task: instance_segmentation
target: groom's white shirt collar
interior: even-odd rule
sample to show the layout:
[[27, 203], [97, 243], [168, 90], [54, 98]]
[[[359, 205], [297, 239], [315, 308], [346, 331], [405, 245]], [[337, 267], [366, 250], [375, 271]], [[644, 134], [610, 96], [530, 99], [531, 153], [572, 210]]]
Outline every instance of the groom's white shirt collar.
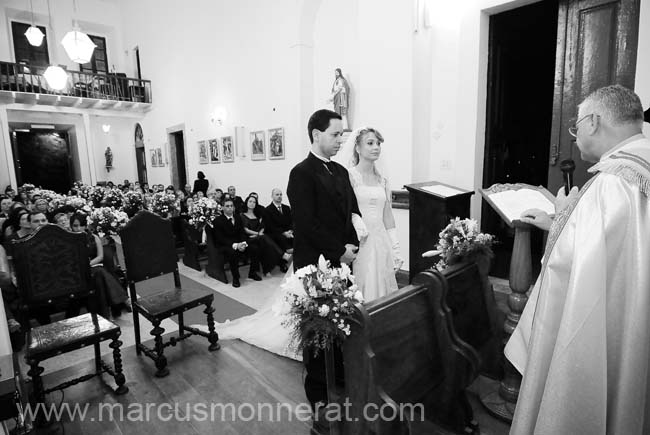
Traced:
[[312, 154], [320, 160], [324, 162], [330, 162], [331, 160], [318, 155], [312, 151], [310, 149], [310, 153]]

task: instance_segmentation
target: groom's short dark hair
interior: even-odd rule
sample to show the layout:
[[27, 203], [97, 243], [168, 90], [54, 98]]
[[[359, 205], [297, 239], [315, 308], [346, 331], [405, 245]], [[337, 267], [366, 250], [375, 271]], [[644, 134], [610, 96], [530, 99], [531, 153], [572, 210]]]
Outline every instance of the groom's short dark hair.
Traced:
[[313, 136], [312, 131], [317, 128], [320, 131], [325, 131], [329, 127], [331, 119], [337, 119], [342, 120], [341, 115], [331, 110], [326, 109], [322, 109], [313, 113], [310, 118], [308, 122], [308, 135], [311, 143], [313, 144]]

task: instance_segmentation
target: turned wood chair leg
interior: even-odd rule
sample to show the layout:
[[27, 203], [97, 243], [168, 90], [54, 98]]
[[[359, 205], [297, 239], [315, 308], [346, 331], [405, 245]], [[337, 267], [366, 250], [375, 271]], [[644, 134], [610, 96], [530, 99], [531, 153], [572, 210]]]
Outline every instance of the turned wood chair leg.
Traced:
[[140, 349], [141, 343], [140, 329], [139, 320], [139, 310], [133, 302], [132, 307], [133, 307], [132, 311], [134, 327], [136, 356], [141, 354], [141, 347]]
[[155, 345], [154, 350], [156, 354], [155, 364], [157, 369], [155, 376], [158, 377], [164, 377], [169, 374], [169, 370], [167, 367], [167, 360], [164, 354], [164, 346], [163, 342], [162, 335], [166, 330], [160, 326], [161, 320], [156, 318], [152, 323], [154, 327], [151, 331], [151, 334], [154, 335], [154, 339]]
[[39, 366], [39, 360], [31, 360], [27, 361], [30, 367], [29, 371], [27, 373], [30, 377], [32, 381], [32, 391], [30, 397], [30, 404], [33, 408], [33, 411], [39, 411], [34, 416], [34, 424], [38, 427], [44, 426], [46, 422], [43, 408], [39, 410], [37, 406], [40, 402], [44, 407], [45, 405], [44, 389], [41, 375], [45, 369]]
[[114, 373], [114, 379], [116, 383], [117, 387], [114, 392], [118, 395], [126, 394], [129, 390], [127, 386], [125, 385], [126, 381], [123, 372], [123, 367], [120, 347], [123, 343], [119, 339], [119, 337], [115, 337], [109, 345], [109, 347], [113, 349]]
[[183, 338], [184, 330], [184, 323], [183, 312], [180, 312], [178, 315], [178, 320], [179, 328], [178, 333], [179, 331], [179, 339], [181, 339]]
[[99, 374], [102, 372], [101, 362], [100, 343], [98, 342], [94, 344], [95, 365], [96, 373]]
[[214, 351], [220, 349], [220, 345], [218, 343], [219, 338], [215, 328], [213, 313], [216, 310], [212, 306], [212, 301], [206, 304], [204, 312], [207, 316], [207, 321], [209, 332], [208, 340], [210, 341], [209, 351]]

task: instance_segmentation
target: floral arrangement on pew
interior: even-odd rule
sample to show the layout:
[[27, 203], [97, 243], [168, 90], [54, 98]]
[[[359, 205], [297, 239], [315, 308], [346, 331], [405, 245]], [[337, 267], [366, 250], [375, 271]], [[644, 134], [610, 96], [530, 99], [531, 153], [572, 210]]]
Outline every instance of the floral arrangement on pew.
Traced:
[[86, 200], [91, 200], [92, 193], [93, 193], [95, 189], [91, 186], [78, 182], [76, 182], [73, 188], [72, 192], [75, 193], [76, 191], [77, 196], [78, 196]]
[[136, 213], [144, 208], [144, 201], [141, 194], [139, 192], [131, 191], [127, 191], [123, 196], [123, 202], [122, 209], [129, 217], [133, 217]]
[[88, 204], [86, 200], [78, 196], [69, 196], [65, 198], [64, 205], [70, 206], [77, 211], [81, 210], [87, 214], [90, 214], [92, 210]]
[[215, 200], [204, 197], [198, 200], [193, 202], [189, 210], [189, 223], [199, 230], [201, 230], [207, 225], [212, 227], [214, 219], [221, 213], [221, 207]]
[[149, 210], [161, 216], [166, 218], [170, 217], [175, 213], [179, 211], [178, 201], [174, 194], [167, 194], [160, 192], [154, 194], [151, 199], [149, 206]]
[[126, 225], [128, 218], [127, 214], [124, 212], [111, 207], [100, 207], [92, 210], [87, 220], [88, 227], [100, 237], [103, 238], [109, 236], [117, 235], [120, 230]]
[[440, 259], [435, 266], [440, 272], [449, 266], [464, 260], [470, 260], [475, 261], [483, 259], [488, 260], [488, 268], [489, 266], [489, 261], [494, 255], [491, 247], [495, 243], [495, 239], [493, 235], [482, 233], [479, 230], [477, 221], [472, 219], [461, 219], [456, 217], [439, 233], [440, 238], [434, 250], [425, 252], [422, 257], [431, 257], [439, 255]]
[[118, 189], [111, 189], [104, 192], [104, 195], [102, 203], [103, 206], [116, 208], [117, 209], [121, 209], [123, 205], [123, 196], [122, 192]]
[[363, 296], [354, 283], [354, 278], [348, 266], [344, 264], [339, 268], [332, 268], [321, 254], [318, 266], [311, 265], [301, 268], [282, 285], [288, 307], [284, 313], [285, 317], [282, 324], [292, 330], [291, 339], [291, 346], [298, 351], [309, 349], [313, 350], [315, 357], [321, 351], [329, 350], [332, 344], [341, 344], [350, 334], [351, 328], [350, 321], [354, 312], [354, 304], [363, 302]]
[[94, 207], [101, 207], [101, 204], [104, 199], [105, 194], [105, 190], [100, 187], [96, 187], [98, 188], [91, 188], [90, 192], [89, 193], [89, 198], [92, 203], [93, 208]]

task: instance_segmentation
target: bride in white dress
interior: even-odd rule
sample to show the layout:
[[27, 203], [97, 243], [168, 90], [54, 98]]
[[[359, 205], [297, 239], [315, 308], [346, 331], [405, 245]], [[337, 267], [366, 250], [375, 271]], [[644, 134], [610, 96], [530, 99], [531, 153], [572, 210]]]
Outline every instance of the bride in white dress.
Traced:
[[[357, 226], [360, 241], [360, 245], [357, 257], [352, 266], [356, 282], [368, 302], [398, 289], [394, 272], [399, 269], [404, 262], [401, 258], [393, 214], [391, 208], [391, 196], [388, 181], [383, 170], [378, 167], [377, 161], [381, 153], [381, 145], [383, 138], [377, 130], [370, 128], [360, 128], [351, 133], [338, 160], [348, 163], [350, 180], [355, 192], [365, 228]], [[301, 361], [301, 356], [290, 345], [290, 331], [281, 324], [288, 306], [284, 303], [286, 295], [292, 285], [288, 282], [293, 279], [291, 266], [281, 285], [267, 303], [254, 314], [216, 325], [220, 340], [238, 339], [277, 354]], [[195, 327], [207, 330], [206, 325], [194, 325]]]

